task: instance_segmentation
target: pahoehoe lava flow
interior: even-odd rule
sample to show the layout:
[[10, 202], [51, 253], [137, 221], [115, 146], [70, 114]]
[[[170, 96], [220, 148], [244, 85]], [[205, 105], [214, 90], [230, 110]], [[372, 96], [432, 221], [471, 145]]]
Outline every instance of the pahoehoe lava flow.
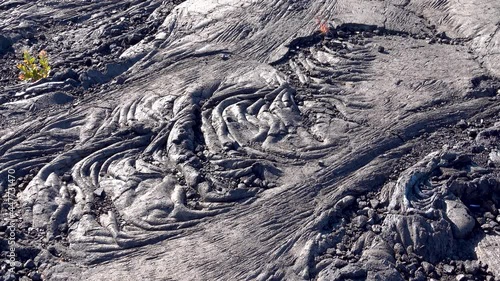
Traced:
[[[500, 2], [483, 0], [261, 0], [166, 0], [84, 1], [8, 0], [0, 2], [0, 192], [2, 199], [0, 280], [433, 280], [495, 280], [500, 277], [500, 53]], [[48, 52], [52, 70], [49, 76], [33, 83], [19, 82], [16, 66], [24, 50]], [[327, 22], [320, 30], [317, 21]]]

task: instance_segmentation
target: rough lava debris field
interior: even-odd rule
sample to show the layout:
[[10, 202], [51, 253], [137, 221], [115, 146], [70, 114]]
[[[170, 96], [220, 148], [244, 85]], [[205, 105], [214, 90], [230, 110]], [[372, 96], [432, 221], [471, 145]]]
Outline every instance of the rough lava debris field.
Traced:
[[[0, 4], [0, 192], [2, 199], [0, 222], [0, 280], [119, 280], [414, 280], [500, 280], [500, 0], [127, 0], [92, 1], [4, 0]], [[51, 67], [50, 75], [37, 81], [20, 81], [17, 66], [25, 49], [33, 55], [45, 50]]]

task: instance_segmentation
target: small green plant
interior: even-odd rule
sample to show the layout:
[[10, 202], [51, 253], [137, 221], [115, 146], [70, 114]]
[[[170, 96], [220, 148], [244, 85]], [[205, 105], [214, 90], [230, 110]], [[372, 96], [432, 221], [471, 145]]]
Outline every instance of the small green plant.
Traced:
[[17, 65], [17, 67], [21, 72], [19, 75], [19, 79], [25, 81], [29, 81], [34, 82], [47, 77], [51, 69], [49, 65], [48, 58], [46, 51], [42, 50], [38, 55], [38, 60], [35, 56], [31, 56], [29, 52], [25, 50], [23, 53], [23, 62]]

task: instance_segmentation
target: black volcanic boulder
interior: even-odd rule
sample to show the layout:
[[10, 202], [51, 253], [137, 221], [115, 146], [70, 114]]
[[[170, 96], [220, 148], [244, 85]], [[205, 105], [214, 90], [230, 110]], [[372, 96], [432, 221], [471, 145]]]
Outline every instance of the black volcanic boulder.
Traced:
[[13, 42], [12, 41], [10, 38], [2, 35], [0, 35], [0, 55], [2, 55], [8, 52], [13, 50], [12, 47]]

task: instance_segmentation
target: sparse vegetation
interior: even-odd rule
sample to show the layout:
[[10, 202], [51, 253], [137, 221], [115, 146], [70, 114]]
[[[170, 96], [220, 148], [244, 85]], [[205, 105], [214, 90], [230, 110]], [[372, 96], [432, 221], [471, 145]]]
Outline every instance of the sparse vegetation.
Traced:
[[323, 20], [319, 18], [317, 18], [317, 23], [319, 26], [319, 30], [321, 34], [326, 35], [329, 33], [330, 29], [329, 25], [328, 24], [327, 20]]
[[47, 52], [43, 50], [38, 54], [38, 59], [34, 56], [32, 56], [26, 49], [23, 53], [23, 62], [17, 65], [17, 68], [22, 72], [18, 75], [20, 80], [34, 82], [44, 78], [48, 77], [51, 68], [49, 65], [48, 59]]

